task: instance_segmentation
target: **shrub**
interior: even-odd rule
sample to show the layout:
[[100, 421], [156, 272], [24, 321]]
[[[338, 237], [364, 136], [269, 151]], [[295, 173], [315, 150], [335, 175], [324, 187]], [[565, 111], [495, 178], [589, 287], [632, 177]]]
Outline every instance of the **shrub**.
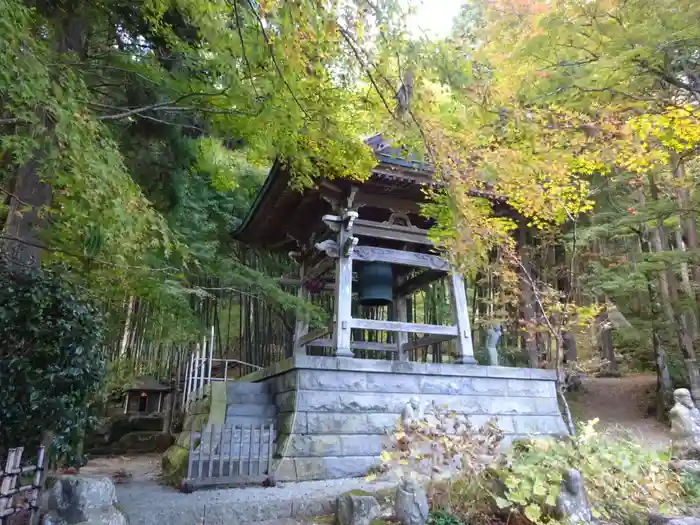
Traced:
[[0, 404], [0, 456], [8, 447], [23, 446], [30, 452], [36, 449], [45, 435], [54, 435], [53, 448], [54, 455], [72, 465], [78, 465], [82, 463], [81, 444], [86, 432], [95, 422], [91, 409], [91, 403], [99, 394], [104, 372], [104, 360], [99, 347], [102, 335], [103, 321], [99, 313], [70, 286], [50, 273], [28, 268], [19, 268], [10, 265], [0, 257], [0, 379], [1, 389]]
[[684, 491], [678, 476], [668, 468], [664, 458], [629, 439], [614, 438], [597, 433], [594, 428], [597, 419], [580, 426], [579, 434], [575, 438], [563, 440], [535, 440], [517, 443], [505, 459], [505, 465], [498, 473], [505, 488], [504, 497], [496, 497], [499, 508], [523, 512], [531, 522], [540, 523], [547, 521], [558, 496], [563, 472], [569, 468], [575, 468], [581, 472], [594, 517], [619, 522], [626, 522], [651, 508], [657, 508], [669, 512], [677, 511], [682, 502]]
[[473, 475], [483, 472], [494, 456], [504, 435], [494, 422], [488, 422], [480, 428], [474, 428], [465, 417], [461, 416], [445, 407], [440, 407], [433, 403], [431, 410], [423, 419], [413, 422], [408, 429], [399, 421], [389, 436], [389, 443], [381, 453], [381, 471], [399, 478], [406, 476], [421, 478], [425, 481], [433, 481], [447, 478], [456, 473]]
[[389, 440], [381, 456], [380, 472], [391, 477], [413, 477], [429, 484], [429, 498], [433, 511], [429, 523], [436, 525], [451, 525], [487, 523], [493, 504], [485, 474], [489, 466], [494, 463], [503, 434], [492, 420], [479, 428], [473, 427], [466, 418], [447, 408], [433, 404], [427, 416], [405, 428], [400, 421], [389, 434]]
[[463, 525], [465, 524], [453, 515], [443, 511], [430, 512], [430, 514], [427, 523], [429, 525]]

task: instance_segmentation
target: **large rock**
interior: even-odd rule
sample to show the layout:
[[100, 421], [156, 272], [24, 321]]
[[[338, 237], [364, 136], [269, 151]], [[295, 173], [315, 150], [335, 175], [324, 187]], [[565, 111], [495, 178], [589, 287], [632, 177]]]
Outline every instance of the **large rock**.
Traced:
[[427, 521], [429, 513], [429, 509], [427, 495], [423, 487], [417, 481], [405, 478], [397, 488], [395, 502], [395, 516], [402, 525], [425, 525]]
[[700, 525], [700, 518], [691, 516], [672, 516], [659, 513], [650, 513], [648, 519], [648, 525]]
[[368, 494], [353, 492], [349, 492], [338, 497], [337, 504], [336, 521], [337, 525], [369, 525], [373, 520], [379, 516], [380, 508], [377, 499], [373, 496]]
[[126, 525], [127, 521], [124, 515], [115, 508], [117, 501], [115, 487], [110, 478], [94, 478], [69, 475], [58, 477], [49, 493], [46, 505], [48, 511], [42, 520], [43, 525], [75, 525], [79, 524], [102, 525]]
[[700, 460], [682, 460], [674, 459], [669, 462], [670, 468], [676, 472], [682, 474], [684, 473], [696, 477], [700, 478]]

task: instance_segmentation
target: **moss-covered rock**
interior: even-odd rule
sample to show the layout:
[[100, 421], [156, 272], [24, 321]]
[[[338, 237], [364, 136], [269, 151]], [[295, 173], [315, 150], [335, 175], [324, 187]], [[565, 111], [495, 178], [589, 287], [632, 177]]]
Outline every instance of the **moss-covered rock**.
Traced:
[[227, 393], [226, 382], [216, 382], [205, 386], [199, 399], [193, 402], [184, 418], [183, 427], [174, 444], [166, 451], [161, 460], [164, 480], [169, 484], [178, 485], [186, 477], [191, 437], [193, 432], [200, 432], [203, 426], [207, 424], [221, 425], [225, 423], [227, 400]]
[[167, 483], [173, 485], [179, 485], [180, 481], [186, 477], [189, 454], [189, 448], [184, 448], [174, 443], [164, 454], [161, 461], [163, 479]]

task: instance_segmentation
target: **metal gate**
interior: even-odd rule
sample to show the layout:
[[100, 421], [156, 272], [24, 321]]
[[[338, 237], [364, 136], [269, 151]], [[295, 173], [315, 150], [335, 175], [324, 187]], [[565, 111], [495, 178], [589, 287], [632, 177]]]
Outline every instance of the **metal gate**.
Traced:
[[274, 424], [243, 425], [233, 423], [221, 425], [204, 425], [200, 433], [191, 433], [187, 474], [182, 485], [183, 491], [188, 492], [200, 487], [224, 485], [228, 486], [260, 484], [266, 481], [271, 471], [272, 457], [274, 452], [275, 430]]

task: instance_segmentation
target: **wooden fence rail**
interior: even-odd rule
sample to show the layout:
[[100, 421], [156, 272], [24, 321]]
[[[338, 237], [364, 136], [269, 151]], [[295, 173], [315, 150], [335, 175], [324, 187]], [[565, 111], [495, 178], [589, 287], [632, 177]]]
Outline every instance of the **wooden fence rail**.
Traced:
[[[38, 516], [38, 505], [44, 466], [45, 448], [39, 447], [36, 464], [22, 466], [23, 447], [9, 449], [4, 468], [0, 473], [0, 523], [5, 525], [11, 516], [25, 512], [30, 513], [30, 522], [35, 523]], [[27, 479], [31, 479], [28, 484], [22, 485]]]
[[237, 424], [225, 424], [223, 425], [204, 425], [200, 433], [191, 433], [187, 477], [183, 482], [183, 490], [188, 492], [202, 486], [259, 484], [265, 482], [269, 475], [274, 451], [275, 431], [274, 424], [243, 425]]

